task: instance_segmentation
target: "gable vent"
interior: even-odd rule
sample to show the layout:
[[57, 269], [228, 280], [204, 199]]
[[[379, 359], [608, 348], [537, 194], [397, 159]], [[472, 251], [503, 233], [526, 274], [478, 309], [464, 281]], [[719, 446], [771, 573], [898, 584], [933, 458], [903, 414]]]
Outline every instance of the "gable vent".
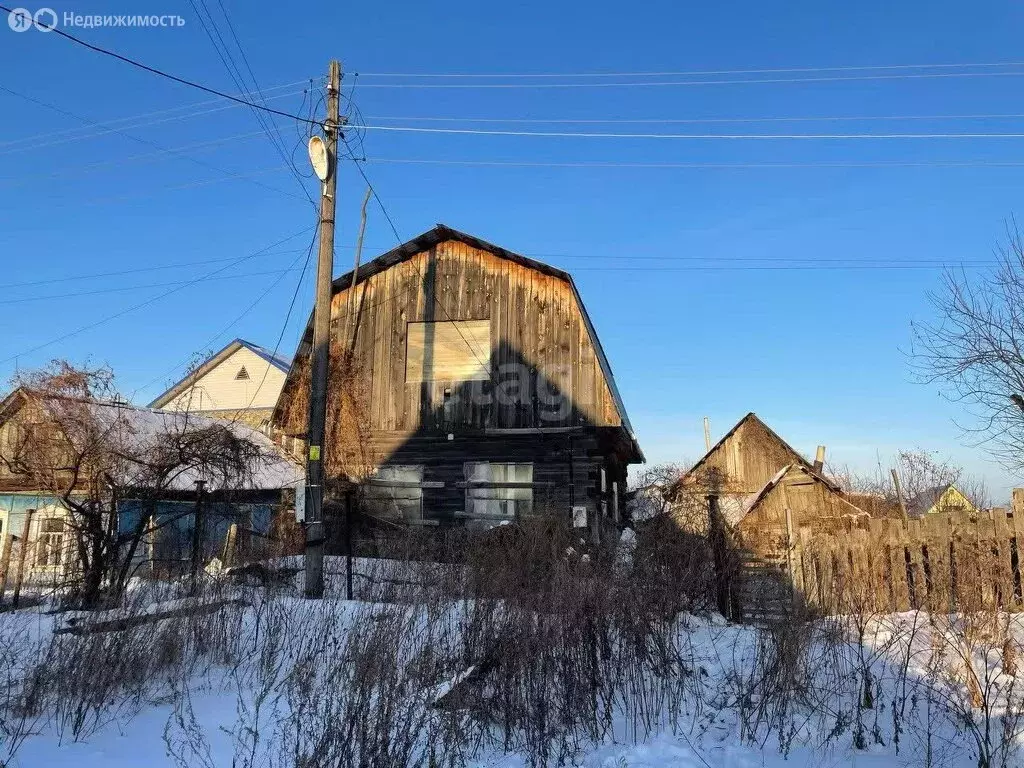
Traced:
[[246, 368], [243, 366], [238, 372], [235, 377], [235, 380], [249, 380], [250, 376]]

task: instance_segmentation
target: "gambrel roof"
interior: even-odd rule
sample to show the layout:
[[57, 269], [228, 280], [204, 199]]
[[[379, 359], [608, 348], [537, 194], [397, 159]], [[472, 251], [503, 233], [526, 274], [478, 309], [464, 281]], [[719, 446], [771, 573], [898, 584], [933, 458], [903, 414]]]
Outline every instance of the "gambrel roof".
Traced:
[[[609, 362], [581, 296], [570, 274], [560, 269], [516, 253], [481, 239], [442, 224], [438, 223], [435, 227], [358, 267], [356, 284], [382, 272], [446, 241], [457, 241], [474, 248], [558, 279], [568, 284], [578, 307], [623, 428], [629, 437], [640, 460], [644, 460], [618, 388]], [[352, 285], [352, 271], [333, 280], [333, 293], [349, 289]], [[299, 346], [301, 352], [311, 341], [311, 317]]]

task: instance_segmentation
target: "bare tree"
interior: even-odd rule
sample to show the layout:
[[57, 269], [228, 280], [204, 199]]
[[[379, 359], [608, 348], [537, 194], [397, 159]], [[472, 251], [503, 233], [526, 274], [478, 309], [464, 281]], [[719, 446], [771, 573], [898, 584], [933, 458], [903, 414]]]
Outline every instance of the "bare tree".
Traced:
[[998, 267], [993, 271], [972, 280], [963, 270], [948, 270], [944, 277], [944, 288], [928, 296], [939, 317], [936, 321], [914, 324], [913, 329], [913, 359], [924, 381], [941, 383], [947, 396], [966, 405], [977, 421], [967, 428], [1003, 463], [1014, 470], [1024, 467], [1024, 360], [1024, 241], [1014, 221], [1007, 228], [1007, 244], [997, 246]]
[[[900, 495], [904, 504], [913, 499], [927, 499], [931, 503], [937, 503], [942, 490], [953, 484], [978, 510], [990, 506], [990, 498], [983, 480], [968, 474], [959, 466], [935, 452], [920, 448], [911, 450], [901, 450], [895, 455], [891, 467], [883, 466], [880, 460], [874, 472], [857, 472], [848, 467], [832, 468], [830, 474], [854, 503], [873, 517], [900, 517]], [[892, 471], [900, 479], [898, 492], [893, 478]]]
[[72, 533], [76, 566], [73, 585], [84, 606], [95, 607], [106, 589], [117, 596], [127, 581], [138, 546], [146, 535], [179, 519], [183, 513], [154, 519], [143, 513], [129, 530], [122, 528], [118, 505], [127, 498], [149, 512], [173, 490], [189, 490], [199, 478], [220, 489], [243, 487], [251, 481], [253, 472], [275, 458], [264, 453], [264, 448], [222, 423], [191, 416], [186, 412], [162, 413], [133, 408], [117, 395], [110, 368], [78, 368], [57, 360], [44, 370], [19, 375], [15, 381], [25, 402], [20, 414], [5, 430], [0, 449], [0, 464], [27, 486], [51, 496], [67, 513], [66, 522]]

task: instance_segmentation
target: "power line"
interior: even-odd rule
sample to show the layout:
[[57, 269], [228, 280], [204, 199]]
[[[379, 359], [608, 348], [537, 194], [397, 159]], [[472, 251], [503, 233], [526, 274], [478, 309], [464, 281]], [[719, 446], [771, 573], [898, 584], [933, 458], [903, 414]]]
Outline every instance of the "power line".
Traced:
[[[278, 336], [271, 354], [274, 359], [278, 356], [280, 345], [287, 330], [304, 279], [310, 263], [314, 248], [318, 239], [320, 223], [319, 215], [306, 256], [304, 264], [290, 301], [281, 330]], [[265, 370], [259, 385], [255, 389], [252, 397], [246, 407], [246, 411], [251, 405], [266, 379], [269, 369], [269, 365]]]
[[147, 306], [212, 277], [236, 265], [260, 255], [309, 231], [308, 227], [252, 253], [234, 260], [228, 264], [198, 277], [182, 285], [173, 288], [127, 308], [89, 323], [74, 330], [56, 337], [23, 351], [0, 360], [0, 365], [49, 347], [53, 345], [74, 337]]
[[510, 124], [706, 124], [737, 123], [798, 122], [834, 122], [847, 121], [856, 122], [922, 120], [977, 120], [1024, 119], [1024, 113], [996, 114], [920, 115], [827, 116], [759, 117], [656, 118], [503, 118], [412, 116], [366, 116], [367, 120], [425, 122], [446, 122]]
[[[227, 257], [223, 258], [207, 259], [197, 261], [183, 262], [122, 270], [87, 274], [82, 274], [0, 285], [0, 290], [72, 281], [78, 281], [122, 276], [126, 275], [157, 271], [232, 261], [236, 257]], [[306, 248], [279, 251], [263, 252], [260, 256], [273, 256], [304, 252]], [[337, 245], [336, 248], [353, 249], [354, 245]]]
[[[159, 192], [174, 191], [212, 185], [239, 179], [250, 179], [256, 176], [283, 172], [287, 170], [279, 165], [243, 173], [228, 173], [221, 177], [200, 180], [180, 184], [164, 185], [152, 188], [143, 193], [137, 193], [94, 199], [85, 199], [75, 198], [63, 203], [47, 206], [47, 212], [68, 208], [78, 209], [111, 203], [140, 200]], [[300, 200], [305, 201], [302, 197], [282, 190], [253, 182], [265, 189]]]
[[[187, 155], [178, 151], [170, 150], [153, 141], [139, 137], [120, 129], [113, 129], [113, 132], [130, 140], [150, 147], [162, 152], [169, 151], [194, 164], [232, 177], [241, 176], [215, 165]], [[9, 94], [68, 117], [93, 125], [97, 122], [72, 112], [65, 109], [41, 100], [35, 97], [15, 91], [5, 86], [0, 85], [0, 90]], [[276, 188], [265, 185], [257, 181], [253, 181], [252, 183], [265, 189], [292, 197], [297, 196]]]
[[[364, 170], [361, 163], [357, 161], [353, 161], [356, 168], [384, 215], [399, 245], [403, 242], [395, 224], [382, 200]], [[457, 323], [453, 323], [453, 326], [462, 340], [471, 351], [479, 364], [490, 371], [490, 367], [487, 361], [481, 360], [475, 349], [462, 332]], [[451, 316], [440, 302], [435, 302], [450, 321], [452, 320]], [[417, 264], [416, 269], [420, 271]], [[495, 383], [492, 376], [492, 383]], [[421, 273], [421, 277], [426, 278]]]
[[57, 177], [63, 178], [78, 173], [87, 173], [105, 167], [116, 166], [131, 162], [161, 157], [168, 154], [174, 154], [188, 150], [210, 147], [230, 142], [248, 139], [264, 135], [263, 131], [256, 131], [226, 137], [160, 149], [155, 151], [119, 158], [98, 161], [82, 165], [65, 168], [46, 174], [32, 173], [26, 176], [16, 177], [0, 177], [0, 184], [22, 182]]
[[[997, 261], [915, 261], [841, 259], [823, 260], [807, 259], [737, 258], [717, 259], [713, 257], [697, 257], [693, 260], [705, 262], [718, 262], [713, 264], [687, 264], [674, 267], [671, 262], [687, 261], [681, 258], [648, 256], [592, 256], [560, 254], [552, 257], [560, 259], [624, 259], [647, 262], [642, 267], [598, 266], [593, 265], [578, 267], [572, 271], [644, 271], [648, 272], [766, 270], [802, 270], [809, 271], [830, 270], [919, 269], [928, 270], [965, 267], [978, 268], [999, 266]], [[113, 287], [0, 300], [0, 305], [8, 305], [89, 297], [97, 295], [188, 285], [193, 281], [183, 280], [169, 282]], [[283, 270], [269, 270], [207, 278], [206, 281], [231, 280], [270, 275], [282, 276], [298, 268], [290, 268]], [[765, 264], [733, 263], [757, 261]], [[667, 263], [649, 263], [656, 260]]]
[[1009, 139], [1024, 138], [1024, 133], [941, 133], [839, 134], [677, 134], [578, 132], [498, 130], [459, 128], [433, 128], [413, 126], [394, 126], [362, 125], [362, 129], [393, 132], [470, 135], [515, 136], [567, 138], [624, 139], [719, 140], [879, 140], [902, 139], [916, 140], [933, 139]]
[[[48, 25], [42, 22], [36, 21], [37, 25], [90, 50], [111, 57], [140, 69], [189, 87], [259, 110], [308, 124], [319, 126], [319, 122], [257, 104], [207, 86], [180, 77], [150, 66], [116, 52], [85, 41], [54, 26]], [[0, 9], [9, 13], [14, 13], [13, 9], [0, 4]]]
[[535, 89], [608, 88], [689, 87], [719, 85], [811, 83], [936, 79], [988, 77], [1011, 77], [1024, 76], [1024, 71], [1007, 72], [951, 72], [910, 74], [777, 78], [759, 78], [719, 80], [654, 81], [535, 83], [362, 83], [362, 88], [410, 89]]
[[[149, 126], [237, 108], [238, 104], [224, 104], [221, 99], [212, 99], [180, 106], [152, 111], [110, 120], [97, 122], [91, 127], [83, 127], [44, 132], [16, 139], [12, 139], [0, 142], [0, 148], [23, 144], [28, 144], [23, 148], [3, 150], [4, 153], [19, 151], [31, 151], [43, 146], [47, 146], [81, 140], [111, 133], [111, 130], [94, 131], [94, 128], [109, 128], [115, 126], [127, 129]], [[302, 93], [306, 90], [300, 89], [269, 96], [268, 99], [279, 99]], [[272, 87], [268, 91], [277, 91], [309, 82], [304, 80]], [[64, 137], [58, 140], [40, 144], [41, 139]], [[198, 110], [194, 108], [208, 106], [213, 104], [221, 105], [214, 108]], [[145, 120], [156, 116], [165, 116], [155, 120]], [[140, 120], [147, 122], [135, 123]]]
[[[60, 299], [76, 298], [111, 293], [126, 292], [156, 288], [188, 285], [192, 281], [184, 280], [159, 283], [101, 288], [82, 291], [7, 299], [0, 299], [0, 305], [27, 303]], [[230, 280], [281, 273], [281, 269], [229, 275], [218, 277], [211, 277], [206, 279], [207, 281]]]
[[359, 159], [362, 162], [397, 164], [448, 165], [476, 167], [517, 167], [594, 168], [675, 169], [785, 169], [808, 168], [943, 168], [995, 167], [1024, 167], [1024, 161], [945, 160], [913, 161], [822, 161], [800, 162], [641, 162], [619, 161], [519, 161], [458, 159], [369, 157]]
[[[205, 0], [198, 0], [209, 22], [209, 27], [196, 5], [196, 0], [188, 0], [214, 49], [235, 85], [249, 99], [253, 98], [244, 77], [220, 31], [219, 26], [209, 10]], [[310, 204], [316, 206], [305, 185], [303, 179], [286, 153], [281, 135], [272, 116], [268, 116], [253, 107], [253, 114], [277, 153], [296, 180]], [[265, 108], [266, 102], [250, 67], [249, 73]], [[235, 40], [243, 57], [244, 53], [236, 36]], [[225, 18], [228, 18], [225, 10]]]
[[383, 73], [365, 72], [357, 73], [364, 77], [452, 78], [555, 78], [560, 77], [575, 78], [630, 77], [700, 76], [753, 74], [812, 73], [817, 72], [940, 69], [993, 68], [1015, 66], [1024, 66], [1024, 62], [1006, 62], [919, 64], [867, 65], [852, 65], [825, 67], [796, 67], [747, 69], [671, 71], [552, 73]]
[[[199, 348], [201, 350], [210, 348], [217, 340], [221, 338], [266, 298], [288, 272], [293, 271], [302, 255], [299, 256], [289, 266], [286, 270], [281, 271], [278, 277], [245, 309]], [[136, 388], [132, 396], [132, 400], [142, 390], [146, 389], [190, 362], [191, 357], [178, 363], [163, 373]], [[289, 308], [289, 317], [296, 297], [305, 275], [312, 249], [312, 243], [308, 248], [298, 249], [299, 253], [305, 252], [305, 259], [295, 292], [292, 298], [292, 303]], [[314, 229], [312, 242], [315, 243], [319, 224], [318, 222]], [[255, 391], [257, 393], [262, 386], [262, 381]], [[285, 327], [287, 327], [288, 320], [286, 316]], [[277, 350], [276, 346], [273, 354], [276, 356]]]

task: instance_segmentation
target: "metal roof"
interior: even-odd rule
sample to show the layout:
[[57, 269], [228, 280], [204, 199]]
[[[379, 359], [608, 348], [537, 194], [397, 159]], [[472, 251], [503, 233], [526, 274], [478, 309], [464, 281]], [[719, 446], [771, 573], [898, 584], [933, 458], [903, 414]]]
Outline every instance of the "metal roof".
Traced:
[[148, 408], [161, 408], [230, 356], [243, 347], [249, 350], [273, 366], [286, 373], [290, 370], [290, 361], [262, 347], [242, 339], [236, 338], [219, 351], [212, 355], [193, 371], [164, 392], [148, 404]]

